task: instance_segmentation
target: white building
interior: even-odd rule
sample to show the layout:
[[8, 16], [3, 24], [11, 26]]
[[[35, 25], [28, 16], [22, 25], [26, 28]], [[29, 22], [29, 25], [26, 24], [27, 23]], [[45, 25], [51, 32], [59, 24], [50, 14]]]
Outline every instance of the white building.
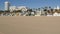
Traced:
[[10, 4], [7, 0], [5, 3], [5, 10], [7, 10], [8, 12], [10, 5]]
[[21, 6], [17, 7], [19, 9], [17, 10], [27, 11], [29, 8], [25, 6]]
[[18, 11], [17, 10], [27, 11], [29, 9], [25, 6], [20, 6], [18, 7], [14, 6], [10, 6], [10, 12], [14, 11], [14, 10]]
[[12, 12], [18, 8], [15, 6], [10, 6], [10, 12]]
[[53, 15], [54, 16], [60, 16], [60, 13], [55, 12]]
[[60, 9], [58, 5], [57, 7], [54, 7], [54, 9]]
[[60, 9], [58, 5], [57, 8], [58, 9]]
[[35, 17], [36, 16], [41, 16], [41, 9], [40, 11], [38, 10], [37, 9]]

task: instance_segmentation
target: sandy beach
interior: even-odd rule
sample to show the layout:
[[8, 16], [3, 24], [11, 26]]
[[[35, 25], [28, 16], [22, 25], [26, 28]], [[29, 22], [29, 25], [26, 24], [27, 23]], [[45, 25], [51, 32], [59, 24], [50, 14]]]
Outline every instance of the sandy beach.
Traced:
[[27, 16], [26, 18], [26, 16], [22, 17], [24, 16], [16, 16], [18, 17], [14, 16], [13, 17], [7, 16], [9, 17], [5, 16], [1, 16], [0, 19], [0, 34], [60, 34], [60, 17], [49, 17], [43, 16], [37, 17], [29, 16], [31, 17]]

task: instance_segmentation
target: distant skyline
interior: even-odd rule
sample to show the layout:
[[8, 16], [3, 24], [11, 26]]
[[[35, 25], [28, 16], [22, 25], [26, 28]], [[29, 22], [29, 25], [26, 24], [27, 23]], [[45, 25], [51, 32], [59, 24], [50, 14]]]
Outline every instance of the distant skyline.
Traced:
[[5, 7], [4, 2], [6, 1], [10, 2], [11, 6], [26, 6], [30, 8], [38, 8], [47, 6], [51, 6], [52, 8], [57, 6], [57, 4], [60, 8], [60, 0], [0, 0], [0, 10], [4, 10]]

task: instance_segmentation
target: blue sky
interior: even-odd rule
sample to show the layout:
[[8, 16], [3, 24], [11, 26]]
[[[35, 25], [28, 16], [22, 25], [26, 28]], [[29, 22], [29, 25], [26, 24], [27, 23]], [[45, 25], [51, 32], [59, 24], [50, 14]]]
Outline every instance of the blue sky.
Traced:
[[13, 6], [26, 6], [30, 8], [36, 8], [48, 6], [54, 7], [58, 5], [60, 6], [60, 0], [0, 0], [0, 10], [4, 10], [4, 3], [5, 1], [9, 1], [12, 7]]

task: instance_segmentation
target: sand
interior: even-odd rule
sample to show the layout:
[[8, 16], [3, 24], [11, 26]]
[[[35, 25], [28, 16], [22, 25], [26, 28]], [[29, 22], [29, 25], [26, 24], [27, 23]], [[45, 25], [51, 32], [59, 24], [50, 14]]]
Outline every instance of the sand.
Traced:
[[60, 17], [47, 17], [45, 16], [35, 17], [29, 16], [31, 17], [26, 17], [20, 16], [16, 17], [12, 17], [8, 16], [10, 17], [4, 16], [5, 17], [1, 16], [0, 19], [0, 34], [60, 34]]

